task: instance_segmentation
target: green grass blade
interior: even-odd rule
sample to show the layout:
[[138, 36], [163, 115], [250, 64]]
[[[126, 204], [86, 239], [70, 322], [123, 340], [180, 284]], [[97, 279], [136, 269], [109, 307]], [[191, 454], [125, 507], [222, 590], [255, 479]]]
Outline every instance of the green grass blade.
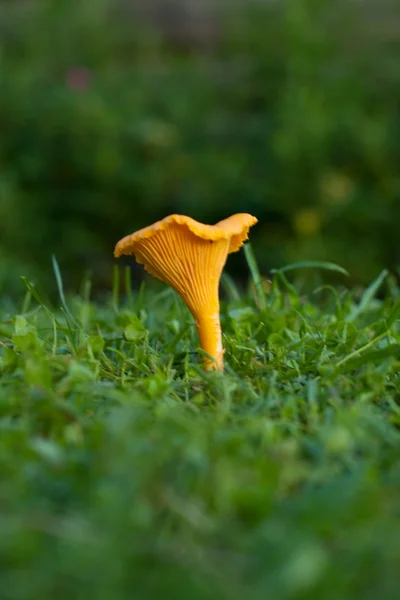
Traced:
[[25, 276], [21, 276], [21, 279], [24, 284], [26, 288], [39, 305], [45, 308], [47, 308], [45, 304], [40, 295], [36, 289], [33, 283], [30, 282]]
[[384, 269], [379, 275], [370, 285], [365, 291], [361, 298], [359, 303], [351, 312], [346, 319], [347, 322], [351, 322], [358, 318], [367, 308], [376, 295], [379, 289], [382, 285], [388, 275], [388, 270]]
[[348, 271], [339, 265], [332, 262], [312, 260], [305, 261], [301, 261], [287, 265], [281, 268], [271, 270], [272, 273], [281, 273], [301, 269], [307, 268], [320, 269], [332, 271], [340, 273], [348, 277], [349, 275]]
[[240, 294], [234, 281], [232, 277], [226, 273], [223, 273], [221, 279], [221, 284], [227, 295], [230, 300], [235, 302], [240, 300]]
[[32, 293], [31, 292], [27, 287], [23, 302], [21, 310], [21, 314], [24, 314], [28, 312], [29, 310], [30, 305], [32, 297]]
[[279, 271], [274, 274], [279, 278], [279, 279], [283, 286], [293, 299], [294, 298], [298, 298], [298, 293], [295, 287], [288, 280], [282, 271]]
[[395, 303], [389, 316], [386, 322], [387, 324], [387, 328], [390, 329], [395, 322], [400, 318], [400, 297]]
[[337, 369], [338, 372], [343, 372], [360, 368], [361, 367], [368, 363], [381, 363], [385, 358], [392, 357], [396, 358], [400, 357], [400, 344], [391, 344], [385, 348], [365, 352], [361, 355], [353, 358], [345, 363], [342, 363]]
[[245, 256], [251, 275], [256, 290], [260, 311], [265, 311], [267, 304], [267, 300], [266, 295], [264, 290], [261, 276], [255, 256], [252, 247], [250, 243], [246, 243], [244, 246], [244, 250]]
[[55, 255], [52, 255], [52, 263], [55, 276], [58, 290], [62, 306], [66, 314], [71, 321], [77, 326], [77, 323], [69, 309], [65, 298], [63, 282], [60, 269], [57, 261]]
[[139, 291], [137, 296], [136, 305], [136, 313], [140, 315], [144, 305], [144, 298], [146, 287], [146, 282], [142, 280], [141, 286], [140, 284]]
[[363, 346], [353, 351], [338, 362], [335, 366], [338, 368], [347, 363], [354, 358], [362, 354], [367, 350], [375, 345], [379, 341], [384, 338], [387, 334], [387, 330], [375, 337], [369, 342]]
[[113, 284], [112, 299], [112, 303], [114, 311], [118, 313], [119, 311], [120, 289], [120, 272], [119, 267], [118, 265], [114, 265], [113, 274]]
[[129, 307], [133, 307], [133, 301], [132, 280], [132, 274], [130, 266], [126, 266], [125, 269], [125, 289], [127, 302]]

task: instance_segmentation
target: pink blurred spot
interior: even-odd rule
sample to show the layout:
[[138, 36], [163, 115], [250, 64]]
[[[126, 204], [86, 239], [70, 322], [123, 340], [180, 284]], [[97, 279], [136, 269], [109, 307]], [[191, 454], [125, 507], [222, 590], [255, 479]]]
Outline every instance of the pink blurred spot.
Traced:
[[73, 67], [67, 71], [65, 80], [68, 87], [73, 90], [79, 92], [84, 91], [88, 89], [91, 83], [91, 74], [89, 70], [83, 67]]

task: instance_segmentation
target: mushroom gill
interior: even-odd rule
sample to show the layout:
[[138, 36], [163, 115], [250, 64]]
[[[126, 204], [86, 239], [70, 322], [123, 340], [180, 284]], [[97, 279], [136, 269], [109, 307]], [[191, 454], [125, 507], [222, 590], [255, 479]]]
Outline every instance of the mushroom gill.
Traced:
[[228, 254], [238, 251], [248, 237], [248, 230], [257, 222], [256, 218], [248, 214], [236, 214], [212, 226], [199, 223], [189, 217], [181, 215], [172, 215], [124, 238], [117, 243], [114, 253], [116, 257], [133, 254], [138, 262], [152, 275], [168, 284], [178, 293], [189, 309], [195, 320], [201, 347], [212, 359], [205, 358], [205, 369], [215, 368], [223, 371], [223, 352], [219, 308], [219, 282]]

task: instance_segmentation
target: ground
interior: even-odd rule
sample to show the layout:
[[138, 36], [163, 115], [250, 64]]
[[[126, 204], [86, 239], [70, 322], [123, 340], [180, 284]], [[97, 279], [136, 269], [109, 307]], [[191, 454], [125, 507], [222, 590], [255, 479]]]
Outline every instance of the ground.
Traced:
[[253, 283], [247, 291], [237, 288], [227, 276], [223, 282], [222, 320], [226, 363], [225, 374], [203, 372], [192, 319], [171, 290], [144, 288], [132, 293], [127, 276], [127, 294], [120, 292], [118, 278], [111, 299], [92, 301], [89, 281], [78, 296], [65, 298], [57, 268], [60, 297], [53, 307], [26, 279], [26, 296], [19, 306], [3, 297], [0, 319], [0, 585], [2, 600], [44, 598], [102, 600], [169, 598], [187, 600], [304, 599], [397, 598], [400, 581], [400, 377], [400, 294], [395, 280], [385, 271], [364, 293], [325, 285], [304, 294], [288, 280], [292, 273], [278, 272], [266, 293], [249, 254]]

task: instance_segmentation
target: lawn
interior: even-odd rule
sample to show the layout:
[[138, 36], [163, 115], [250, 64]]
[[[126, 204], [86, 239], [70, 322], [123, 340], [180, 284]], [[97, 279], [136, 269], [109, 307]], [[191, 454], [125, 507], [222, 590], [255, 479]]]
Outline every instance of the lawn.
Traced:
[[[57, 263], [54, 267], [60, 293], [57, 302], [48, 300], [25, 279], [26, 296], [18, 305], [3, 297], [0, 312], [0, 591], [1, 600], [50, 599], [104, 600], [159, 599], [183, 600], [396, 599], [400, 584], [400, 321], [400, 291], [394, 278], [384, 271], [366, 290], [350, 290], [341, 284], [303, 289], [298, 270], [274, 273], [270, 287], [260, 285], [257, 268], [247, 251], [253, 282], [241, 289], [226, 276], [223, 281], [221, 315], [224, 337], [226, 372], [203, 372], [193, 320], [179, 299], [167, 287], [143, 287], [135, 292], [121, 271], [110, 297], [93, 299], [89, 280], [79, 294], [65, 298]], [[321, 282], [328, 280], [326, 271], [318, 270]]]

